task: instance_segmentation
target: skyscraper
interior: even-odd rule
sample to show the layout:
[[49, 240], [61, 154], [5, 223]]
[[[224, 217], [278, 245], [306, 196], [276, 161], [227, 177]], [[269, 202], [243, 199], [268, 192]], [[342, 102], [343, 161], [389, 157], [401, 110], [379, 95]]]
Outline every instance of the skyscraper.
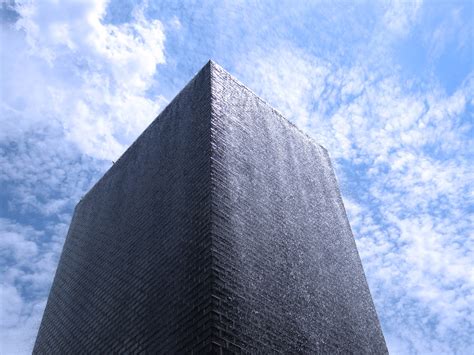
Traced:
[[34, 353], [216, 353], [388, 353], [327, 152], [216, 64], [209, 62], [176, 97], [77, 205], [61, 257], [34, 349]]

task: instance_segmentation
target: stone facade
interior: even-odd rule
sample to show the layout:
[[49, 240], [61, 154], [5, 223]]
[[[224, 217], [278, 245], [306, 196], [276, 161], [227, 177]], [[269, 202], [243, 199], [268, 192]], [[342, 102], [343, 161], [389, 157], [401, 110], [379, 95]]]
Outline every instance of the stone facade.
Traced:
[[214, 353], [348, 353], [372, 354], [388, 353], [327, 152], [217, 65], [210, 61], [179, 94], [80, 202], [76, 207], [36, 342], [34, 353]]

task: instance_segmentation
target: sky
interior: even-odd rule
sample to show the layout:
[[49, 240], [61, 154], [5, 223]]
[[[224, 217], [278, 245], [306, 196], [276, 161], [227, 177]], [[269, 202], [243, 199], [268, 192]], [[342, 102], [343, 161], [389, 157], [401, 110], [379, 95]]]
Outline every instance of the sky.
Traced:
[[327, 149], [332, 159], [361, 259], [389, 349], [392, 354], [474, 354], [474, 280], [473, 185], [474, 145], [474, 2], [470, 1], [224, 1], [40, 0], [36, 1], [2, 0], [0, 8], [1, 33], [0, 52], [0, 354], [30, 354], [75, 204], [210, 58], [214, 60]]

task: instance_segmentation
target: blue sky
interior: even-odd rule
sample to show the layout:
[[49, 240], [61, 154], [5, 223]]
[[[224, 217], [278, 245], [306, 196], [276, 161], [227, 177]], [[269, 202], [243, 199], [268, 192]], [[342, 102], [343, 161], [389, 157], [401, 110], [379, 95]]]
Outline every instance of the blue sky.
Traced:
[[50, 1], [4, 1], [1, 6], [0, 205], [0, 347], [2, 354], [30, 353], [75, 204], [202, 66], [212, 58], [330, 151], [342, 191], [343, 197], [388, 346], [392, 354], [474, 354], [474, 285], [473, 188], [474, 6], [472, 1], [373, 1], [369, 2], [293, 1], [106, 1], [102, 0]]

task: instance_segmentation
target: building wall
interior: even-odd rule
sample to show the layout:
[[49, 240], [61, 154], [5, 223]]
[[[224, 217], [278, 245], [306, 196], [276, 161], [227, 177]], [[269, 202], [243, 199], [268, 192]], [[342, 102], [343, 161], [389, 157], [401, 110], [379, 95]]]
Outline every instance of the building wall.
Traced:
[[212, 72], [213, 115], [211, 139], [214, 147], [212, 163], [213, 197], [213, 264], [216, 270], [213, 299], [221, 348], [241, 349], [253, 353], [383, 353], [387, 350], [332, 167], [326, 150], [312, 141], [267, 104], [221, 69], [217, 66]]
[[270, 107], [215, 64], [208, 63], [80, 202], [75, 211], [38, 335], [34, 353], [158, 353], [162, 354], [201, 353], [383, 353], [387, 350], [327, 152], [302, 133]]
[[211, 341], [210, 312], [211, 263], [210, 254], [210, 153], [210, 79], [208, 66], [200, 72], [77, 205], [51, 291], [34, 350], [37, 354], [99, 353], [133, 353], [152, 349], [154, 353], [178, 353], [207, 348]]

